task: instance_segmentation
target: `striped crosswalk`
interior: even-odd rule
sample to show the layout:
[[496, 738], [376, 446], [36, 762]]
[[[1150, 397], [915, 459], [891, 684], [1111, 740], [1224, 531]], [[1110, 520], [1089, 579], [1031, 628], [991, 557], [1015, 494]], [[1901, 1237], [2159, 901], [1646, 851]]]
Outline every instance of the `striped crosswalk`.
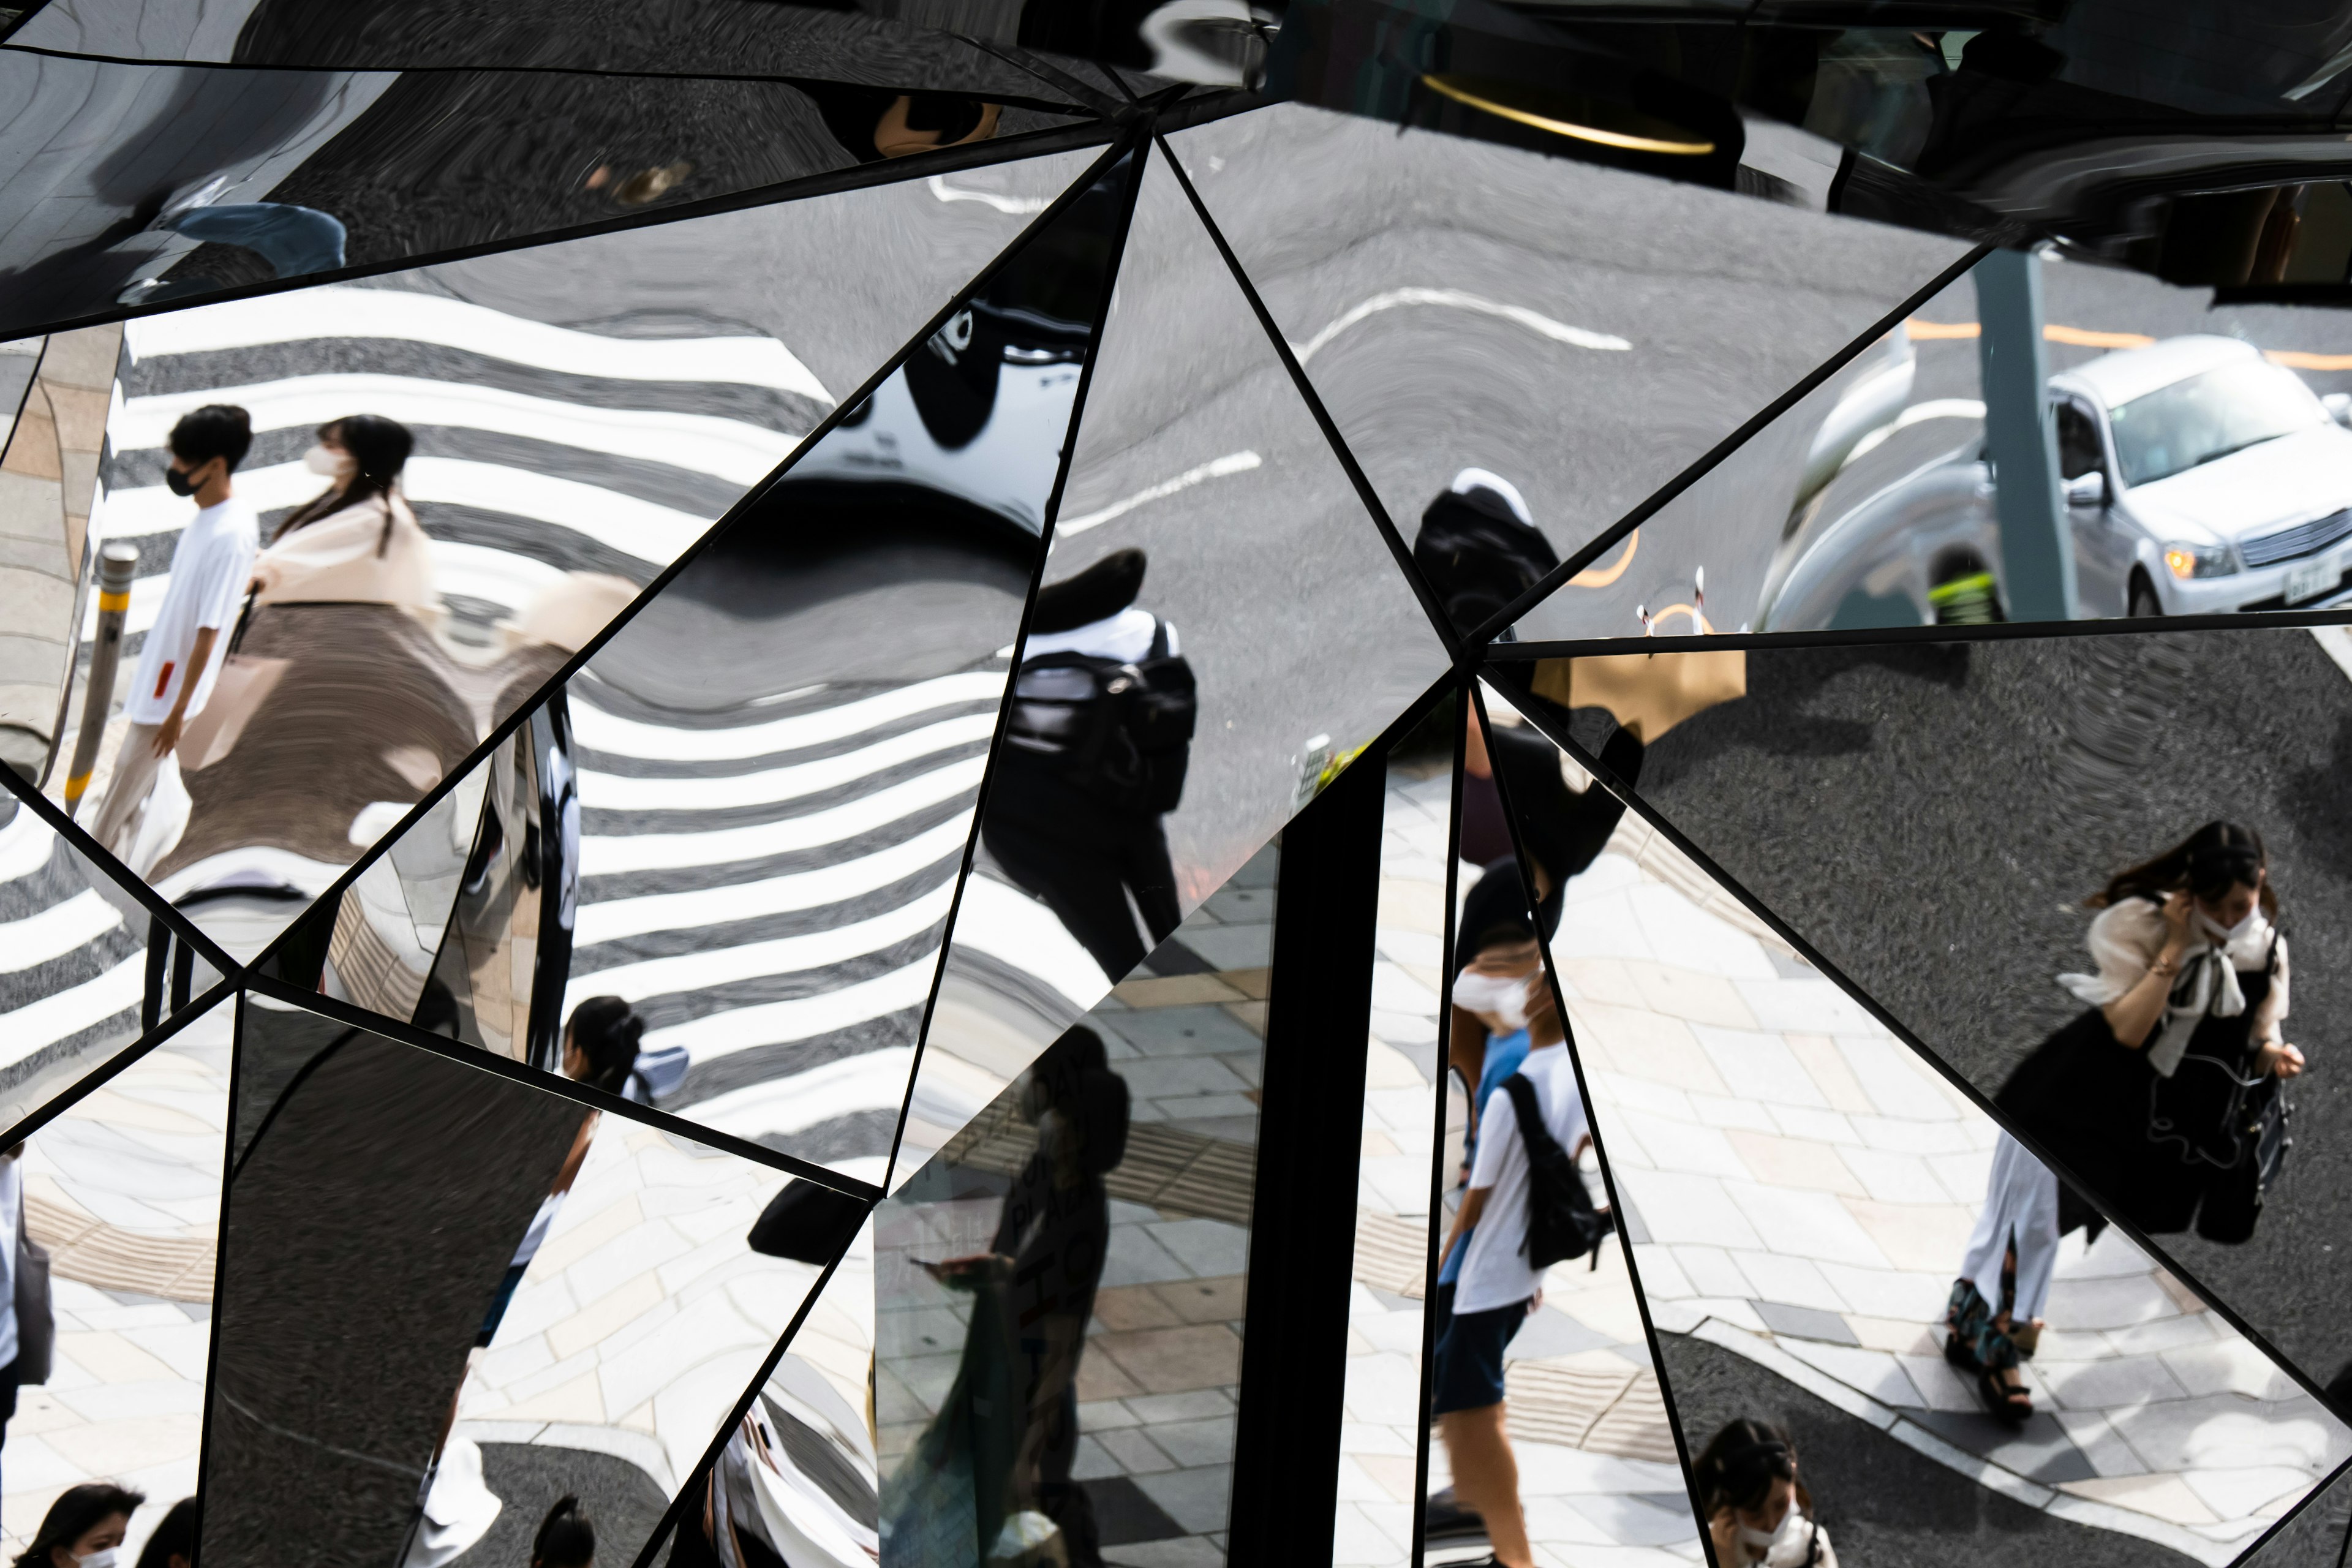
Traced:
[[136, 1035], [146, 971], [143, 924], [128, 925], [120, 909], [99, 891], [99, 875], [38, 816], [19, 805], [0, 830], [0, 1126], [13, 1122]]

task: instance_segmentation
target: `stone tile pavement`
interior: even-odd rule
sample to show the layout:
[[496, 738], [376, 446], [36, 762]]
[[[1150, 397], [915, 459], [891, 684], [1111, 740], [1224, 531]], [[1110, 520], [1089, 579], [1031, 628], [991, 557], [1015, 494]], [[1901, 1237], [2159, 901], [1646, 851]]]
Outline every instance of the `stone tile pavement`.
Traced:
[[1942, 1310], [1985, 1191], [1995, 1124], [1832, 983], [1795, 957], [1639, 819], [1630, 816], [1606, 855], [1570, 886], [1554, 952], [1580, 1049], [1656, 1326], [1733, 1349], [1987, 1487], [2060, 1517], [2152, 1540], [2212, 1564], [2226, 1563], [2352, 1451], [2352, 1434], [2178, 1280], [2112, 1228], [2088, 1247], [2078, 1231], [2063, 1244], [2040, 1353], [2027, 1370], [2038, 1413], [2021, 1432], [1995, 1422], [1940, 1354]]
[[57, 1338], [53, 1373], [47, 1384], [24, 1387], [0, 1451], [0, 1539], [10, 1554], [22, 1550], [57, 1495], [74, 1484], [106, 1479], [143, 1490], [151, 1500], [133, 1520], [125, 1556], [130, 1560], [171, 1504], [196, 1489], [228, 1100], [234, 1009], [215, 1007], [34, 1134], [24, 1154], [27, 1230], [51, 1251]]

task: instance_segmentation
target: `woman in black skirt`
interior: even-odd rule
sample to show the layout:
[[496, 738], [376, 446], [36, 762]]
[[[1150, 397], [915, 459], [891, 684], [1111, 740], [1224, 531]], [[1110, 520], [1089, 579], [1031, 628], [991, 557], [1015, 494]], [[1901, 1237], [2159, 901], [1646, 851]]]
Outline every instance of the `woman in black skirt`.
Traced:
[[[2241, 1242], [2251, 1237], [2261, 1202], [2260, 1142], [2283, 1114], [2281, 1082], [2302, 1072], [2305, 1057], [2280, 1034], [2288, 1008], [2288, 956], [2261, 838], [2249, 828], [2215, 821], [2155, 859], [2119, 874], [2086, 903], [2101, 910], [2087, 937], [2098, 972], [2058, 977], [2089, 1009], [2046, 1040], [2015, 1072], [1996, 1099], [2027, 1133], [2039, 1138], [2116, 1215], [2152, 1234], [2195, 1230], [2214, 1241]], [[2065, 1229], [2096, 1217], [2078, 1211], [2062, 1221]]]

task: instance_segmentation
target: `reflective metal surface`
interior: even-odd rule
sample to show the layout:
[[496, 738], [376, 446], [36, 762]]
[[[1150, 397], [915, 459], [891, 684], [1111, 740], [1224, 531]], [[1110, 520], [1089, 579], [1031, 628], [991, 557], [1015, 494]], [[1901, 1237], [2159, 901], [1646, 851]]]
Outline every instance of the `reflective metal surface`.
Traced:
[[365, 871], [335, 913], [332, 945], [289, 956], [289, 977], [552, 1071], [569, 1071], [562, 1044], [593, 998], [617, 998], [639, 1050], [607, 1087], [729, 1133], [877, 1182], [889, 1151], [996, 713], [1126, 190], [1116, 168], [1007, 264], [957, 316], [658, 594], [482, 768]]
[[1153, 952], [1151, 969], [1059, 1039], [876, 1213], [877, 1417], [881, 1469], [882, 1560], [892, 1564], [975, 1565], [1020, 1548], [1086, 1562], [1118, 1547], [1213, 1562], [1223, 1559], [1259, 1118], [1249, 1092], [1261, 1075], [1265, 972], [1257, 947], [1270, 931], [1277, 851], [1265, 850]]
[[[2057, 1562], [2133, 1536], [2208, 1563], [2231, 1560], [2352, 1452], [2352, 1431], [2147, 1251], [2104, 1222], [2098, 1211], [1671, 844], [1630, 813], [1591, 870], [1569, 881], [1550, 952], [1617, 1192], [1685, 1448], [1702, 1454], [1737, 1419], [1782, 1427], [1807, 1487], [1804, 1509], [1845, 1561], [1919, 1531], [1955, 1545], [1982, 1530], [1960, 1508], [2013, 1510], [2000, 1538], [2030, 1560]], [[1971, 922], [1947, 917], [1927, 931], [1892, 918], [1875, 872], [1849, 878], [1836, 903], [1896, 930], [1914, 967], [1938, 968], [1946, 940], [1972, 936]], [[1732, 703], [1653, 742], [1642, 768], [1644, 794], [1676, 799], [1697, 745], [1743, 713]], [[1955, 1016], [2021, 1024], [2028, 1008], [1947, 994], [1927, 1036], [1949, 1037]], [[1891, 863], [1846, 795], [1844, 844], [1899, 876]], [[2021, 886], [1981, 902], [2003, 926], [2037, 923]], [[1969, 907], [1966, 874], [1946, 855], [1936, 897], [1945, 910]], [[2155, 1500], [2168, 1480], [2211, 1503], [2189, 1519]], [[1813, 907], [1783, 883], [1774, 904], [1801, 926]], [[1744, 795], [1773, 790], [1751, 752], [1742, 768]], [[2002, 966], [1979, 941], [1961, 941], [1979, 973]], [[1676, 1497], [1666, 1523], [1686, 1540], [1693, 1521]], [[1989, 1377], [2017, 1385], [2023, 1399], [1979, 1386]], [[2030, 961], [2014, 976], [2053, 986]], [[1902, 814], [1921, 816], [1921, 799], [1906, 791]]]
[[1092, 383], [1010, 721], [915, 1093], [902, 1176], [1108, 990], [1442, 672], [1444, 650], [1174, 177], [1157, 159], [1148, 165], [1096, 380]]
[[[1962, 244], [1425, 132], [1394, 132], [1349, 116], [1287, 104], [1176, 134], [1170, 141], [1396, 524], [1410, 541], [1443, 521], [1429, 515], [1464, 470], [1483, 469], [1510, 483], [1556, 561], [1564, 560], [1965, 253]], [[1486, 618], [1468, 570], [1429, 563], [1433, 584], [1468, 626]]]
[[654, 79], [555, 73], [341, 71], [139, 65], [0, 50], [0, 94], [14, 104], [0, 174], [0, 279], [7, 286], [0, 332], [17, 333], [125, 306], [200, 299], [229, 288], [449, 252], [767, 186], [957, 142], [1013, 135], [1068, 121], [1023, 101], [921, 96], [849, 83]]
[[[342, 286], [144, 319], [132, 324], [93, 539], [139, 546], [117, 701], [127, 700], [146, 636], [170, 600], [173, 553], [195, 507], [165, 488], [168, 432], [199, 405], [246, 406], [257, 434], [234, 484], [261, 516], [265, 542], [333, 483], [304, 466], [319, 426], [361, 412], [399, 421], [415, 440], [399, 483], [419, 525], [379, 542], [376, 512], [283, 534], [257, 559], [269, 591], [250, 607], [201, 767], [183, 753], [151, 800], [152, 839], [131, 847], [133, 867], [249, 956], [633, 598], [636, 591], [790, 454], [805, 431], [889, 355], [1031, 216], [1087, 167], [1079, 154], [958, 175], [955, 184], [893, 186], [428, 268], [368, 287]], [[110, 786], [103, 768], [83, 820], [95, 823]], [[77, 689], [63, 723], [71, 734], [87, 694]], [[1008, 623], [967, 658], [1009, 641]]]
[[[2035, 477], [2030, 442], [2004, 487], [1990, 443], [1987, 410], [2018, 403], [2015, 388], [1986, 383], [1986, 331], [2017, 337], [2021, 327], [1985, 314], [1983, 282], [1966, 278], [1945, 289], [1520, 619], [1522, 640], [1784, 631], [2328, 608], [2352, 598], [2346, 393], [2352, 390], [2352, 328], [2340, 310], [2212, 300], [2209, 295], [2110, 268], [2063, 264], [2055, 258], [2007, 258], [2034, 274], [2042, 370], [2041, 440], [2047, 478]], [[2069, 584], [2021, 545], [2054, 535], [2063, 537]], [[2018, 502], [2039, 492], [2046, 511], [2022, 515]]]

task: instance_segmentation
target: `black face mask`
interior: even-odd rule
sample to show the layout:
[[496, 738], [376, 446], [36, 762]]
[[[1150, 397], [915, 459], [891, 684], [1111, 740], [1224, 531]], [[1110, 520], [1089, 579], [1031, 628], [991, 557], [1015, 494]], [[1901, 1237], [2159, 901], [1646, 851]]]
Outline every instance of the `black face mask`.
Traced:
[[167, 468], [163, 481], [174, 495], [182, 497], [191, 497], [199, 487], [184, 471], [173, 468]]

